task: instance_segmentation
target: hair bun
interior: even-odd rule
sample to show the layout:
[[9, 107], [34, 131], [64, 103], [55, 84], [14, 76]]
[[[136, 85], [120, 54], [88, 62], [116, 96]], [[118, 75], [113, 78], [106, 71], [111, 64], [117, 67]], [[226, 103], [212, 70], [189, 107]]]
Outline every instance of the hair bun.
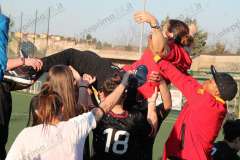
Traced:
[[189, 35], [186, 35], [184, 36], [180, 39], [179, 38], [178, 43], [180, 41], [180, 44], [184, 46], [191, 46], [193, 44], [194, 40], [194, 38], [193, 37]]

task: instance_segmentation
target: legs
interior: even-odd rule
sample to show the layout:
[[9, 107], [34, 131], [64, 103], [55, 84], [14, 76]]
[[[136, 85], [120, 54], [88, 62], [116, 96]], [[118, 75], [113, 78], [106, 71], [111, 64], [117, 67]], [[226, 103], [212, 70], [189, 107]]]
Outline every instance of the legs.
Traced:
[[111, 61], [105, 59], [99, 56], [95, 53], [90, 51], [81, 51], [74, 49], [69, 48], [71, 49], [67, 49], [60, 52], [47, 57], [42, 58], [43, 64], [42, 72], [48, 72], [51, 67], [55, 65], [61, 65], [59, 64], [66, 65], [70, 65], [75, 69], [81, 74], [86, 73], [91, 75], [92, 76], [96, 76], [97, 80], [94, 85], [95, 89], [99, 89], [105, 80], [110, 77], [115, 73], [115, 69], [111, 67], [113, 66], [112, 65]]
[[10, 90], [11, 85], [10, 84], [5, 82], [1, 82], [0, 85], [0, 160], [4, 160], [6, 156], [6, 153], [5, 146], [7, 142], [8, 136], [8, 128], [11, 114], [12, 110], [12, 101], [11, 97]]
[[0, 125], [0, 136], [1, 134], [0, 141], [0, 160], [4, 160], [6, 157], [6, 153], [5, 146], [7, 142], [8, 136], [8, 126]]
[[42, 71], [44, 72], [48, 72], [51, 67], [55, 65], [61, 65], [59, 64], [66, 65], [70, 65], [70, 61], [72, 57], [72, 54], [71, 53], [75, 50], [73, 49], [68, 49], [64, 50], [58, 53], [54, 54], [53, 55], [42, 58], [43, 64]]

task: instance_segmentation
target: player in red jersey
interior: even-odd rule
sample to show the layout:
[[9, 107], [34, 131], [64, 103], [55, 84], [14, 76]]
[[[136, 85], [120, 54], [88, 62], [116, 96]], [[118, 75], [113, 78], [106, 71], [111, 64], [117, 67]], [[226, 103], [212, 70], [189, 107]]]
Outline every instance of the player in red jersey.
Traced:
[[[190, 57], [189, 49], [192, 45], [193, 41], [192, 35], [196, 32], [196, 27], [193, 25], [191, 25], [191, 31], [188, 26], [188, 25], [183, 22], [179, 20], [170, 20], [164, 25], [162, 30], [158, 23], [157, 19], [148, 12], [137, 12], [134, 17], [137, 23], [147, 23], [151, 26], [152, 30], [152, 34], [149, 36], [148, 45], [147, 49], [144, 52], [140, 60], [137, 61], [131, 65], [127, 65], [122, 68], [125, 70], [133, 70], [140, 65], [145, 65], [148, 70], [148, 74], [147, 79], [149, 79], [149, 75], [154, 71], [156, 72], [160, 72], [163, 77], [168, 80], [164, 73], [160, 71], [160, 68], [158, 63], [162, 58], [168, 61], [178, 68], [181, 72], [186, 73], [190, 68], [192, 61]], [[145, 99], [151, 96], [153, 92], [155, 87], [159, 87], [159, 82], [153, 82], [147, 81], [145, 84], [138, 88], [138, 92], [142, 94]], [[154, 108], [148, 108], [148, 118], [154, 126], [155, 130], [157, 127], [157, 115]]]
[[228, 74], [224, 73], [220, 73], [215, 70], [214, 66], [211, 66], [211, 71], [213, 78], [205, 81], [203, 84], [198, 83], [192, 76], [183, 74], [170, 63], [164, 60], [159, 63], [161, 68], [161, 70], [167, 77], [183, 94], [187, 100], [175, 123], [168, 139], [166, 143], [163, 156], [163, 160], [167, 160], [167, 158], [173, 160], [210, 160], [211, 158], [210, 151], [211, 153], [212, 146], [218, 134], [221, 127], [223, 121], [227, 112], [227, 107], [225, 101], [229, 101], [233, 99], [237, 92], [237, 84], [233, 77]]

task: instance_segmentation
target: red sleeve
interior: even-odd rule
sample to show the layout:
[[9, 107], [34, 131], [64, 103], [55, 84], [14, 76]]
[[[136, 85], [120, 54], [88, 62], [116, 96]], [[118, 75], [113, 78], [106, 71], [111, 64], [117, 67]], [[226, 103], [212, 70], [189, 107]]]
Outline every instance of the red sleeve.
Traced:
[[175, 67], [169, 62], [165, 60], [161, 60], [159, 63], [160, 70], [164, 75], [165, 77], [171, 81], [174, 85], [175, 86], [179, 89], [188, 100], [191, 100], [193, 96], [195, 96], [194, 92], [195, 93], [197, 93], [197, 89], [201, 87], [201, 86], [192, 76], [186, 75], [183, 73], [182, 73]]
[[136, 61], [130, 65], [126, 65], [122, 67], [124, 68], [121, 68], [126, 71], [133, 70], [135, 70], [138, 66], [142, 64], [142, 59]]
[[188, 52], [181, 46], [172, 41], [170, 41], [169, 40], [168, 45], [170, 49], [170, 50], [167, 55], [164, 59], [170, 62], [171, 63], [182, 72], [185, 73], [186, 73], [188, 69], [190, 69], [192, 62], [192, 61]]
[[122, 66], [124, 67], [122, 69], [126, 71], [133, 70], [134, 70], [139, 66], [145, 63], [142, 61], [144, 61], [144, 57], [145, 59], [148, 55], [149, 50], [147, 48], [143, 53], [143, 54], [140, 59], [129, 65]]

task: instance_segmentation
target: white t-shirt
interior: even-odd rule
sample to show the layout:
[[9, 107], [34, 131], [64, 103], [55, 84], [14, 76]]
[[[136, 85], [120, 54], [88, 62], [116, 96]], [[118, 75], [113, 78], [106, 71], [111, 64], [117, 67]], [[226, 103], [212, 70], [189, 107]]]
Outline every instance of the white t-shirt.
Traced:
[[17, 137], [15, 141], [11, 147], [8, 153], [6, 160], [66, 160], [83, 160], [83, 151], [85, 140], [90, 131], [96, 127], [96, 121], [94, 116], [92, 112], [88, 112], [66, 121], [61, 122], [56, 125], [47, 125], [44, 129], [42, 124], [32, 127], [25, 128]]

